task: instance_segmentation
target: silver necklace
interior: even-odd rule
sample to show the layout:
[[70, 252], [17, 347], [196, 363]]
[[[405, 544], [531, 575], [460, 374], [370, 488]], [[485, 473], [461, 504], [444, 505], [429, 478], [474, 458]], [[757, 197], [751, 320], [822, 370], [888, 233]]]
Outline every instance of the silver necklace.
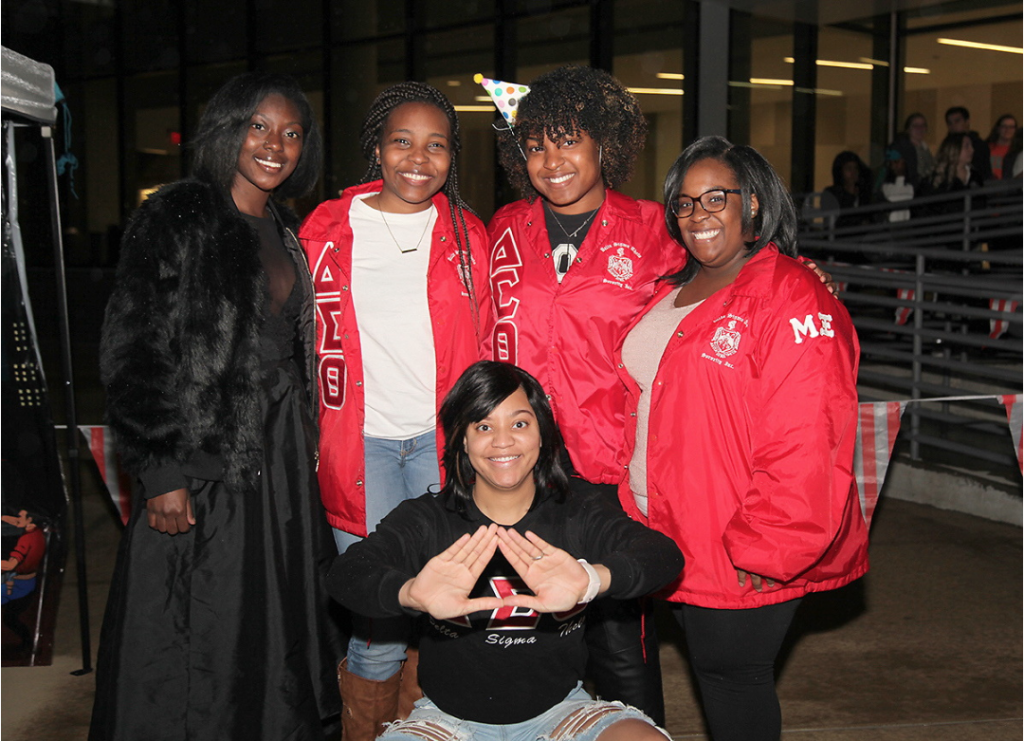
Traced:
[[381, 216], [387, 230], [393, 241], [402, 254], [406, 254], [417, 251], [422, 241], [431, 222], [431, 220], [428, 215], [422, 234], [414, 247], [407, 249], [402, 247], [402, 246], [395, 237], [387, 221], [383, 210], [378, 210]]
[[574, 240], [576, 236], [583, 228], [587, 226], [594, 217], [599, 209], [592, 211], [585, 221], [571, 233], [568, 232], [557, 216], [553, 209], [547, 207], [549, 212], [552, 216], [559, 227], [568, 240]]

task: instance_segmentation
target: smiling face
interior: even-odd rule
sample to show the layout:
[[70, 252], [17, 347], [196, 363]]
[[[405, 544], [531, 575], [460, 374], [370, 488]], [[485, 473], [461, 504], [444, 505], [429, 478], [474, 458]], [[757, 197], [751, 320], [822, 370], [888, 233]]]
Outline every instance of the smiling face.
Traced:
[[295, 104], [283, 95], [275, 93], [263, 99], [251, 117], [246, 136], [240, 147], [236, 172], [231, 190], [232, 197], [240, 211], [258, 216], [265, 216], [265, 205], [270, 193], [288, 179], [297, 166], [302, 152], [304, 132], [301, 122], [301, 116]]
[[545, 135], [543, 139], [530, 137], [526, 141], [527, 170], [532, 185], [555, 212], [567, 214], [578, 214], [597, 209], [603, 203], [605, 192], [601, 168], [601, 154], [599, 144], [586, 133], [580, 131], [556, 143]]
[[424, 102], [409, 102], [398, 106], [390, 113], [384, 127], [382, 139], [376, 150], [380, 162], [384, 187], [375, 204], [380, 210], [390, 213], [415, 213], [429, 208], [433, 197], [444, 187], [451, 164], [450, 141], [450, 125], [446, 114], [435, 106]]
[[[753, 235], [744, 232], [742, 221], [743, 200], [740, 194], [725, 193], [725, 209], [710, 214], [698, 203], [694, 203], [693, 212], [688, 216], [677, 219], [683, 242], [692, 257], [705, 269], [723, 272], [738, 271], [747, 258], [748, 249], [745, 242], [752, 241]], [[693, 164], [686, 173], [677, 196], [695, 199], [712, 190], [740, 189], [740, 185], [732, 170], [723, 163], [713, 159], [704, 159]], [[753, 215], [758, 211], [757, 195], [751, 194], [751, 208]]]
[[520, 387], [492, 410], [486, 418], [469, 426], [463, 443], [472, 467], [477, 473], [474, 496], [519, 495], [532, 498], [534, 491], [533, 470], [538, 460], [541, 443], [540, 428], [525, 391]]

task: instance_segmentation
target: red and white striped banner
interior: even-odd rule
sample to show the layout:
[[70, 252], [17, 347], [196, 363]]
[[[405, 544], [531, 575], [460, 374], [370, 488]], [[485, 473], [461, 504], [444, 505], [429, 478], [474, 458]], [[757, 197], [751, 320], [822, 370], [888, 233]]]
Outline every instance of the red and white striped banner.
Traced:
[[132, 492], [131, 479], [121, 468], [120, 459], [115, 450], [113, 434], [106, 426], [88, 426], [80, 425], [79, 429], [88, 443], [94, 459], [112, 500], [124, 524], [127, 524], [131, 511]]
[[[1019, 305], [1019, 302], [1007, 299], [989, 299], [989, 306], [990, 310], [1013, 314]], [[990, 339], [997, 339], [1009, 330], [1009, 321], [1001, 319], [990, 319]]]
[[857, 442], [854, 455], [854, 469], [863, 517], [869, 529], [889, 464], [895, 439], [899, 431], [901, 418], [907, 401], [859, 403], [857, 434]]
[[1024, 400], [1024, 395], [1004, 395], [999, 397], [1002, 404], [1005, 406], [1010, 430], [1015, 450], [1022, 473], [1024, 473], [1024, 451], [1022, 451], [1022, 415], [1022, 400]]

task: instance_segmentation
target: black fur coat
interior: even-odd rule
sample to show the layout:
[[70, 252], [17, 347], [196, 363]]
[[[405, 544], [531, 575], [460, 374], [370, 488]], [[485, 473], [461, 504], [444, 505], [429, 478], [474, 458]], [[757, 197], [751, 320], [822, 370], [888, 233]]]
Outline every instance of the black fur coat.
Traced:
[[[259, 257], [258, 234], [214, 186], [197, 180], [185, 180], [166, 186], [148, 198], [131, 218], [123, 239], [115, 286], [107, 307], [100, 348], [100, 369], [107, 396], [107, 418], [126, 469], [135, 474], [186, 467], [199, 456], [220, 460], [225, 481], [235, 486], [254, 483], [260, 465], [262, 450], [258, 340], [265, 314], [266, 279]], [[306, 361], [302, 366], [308, 383], [312, 379], [314, 334], [312, 289], [305, 260], [292, 233], [282, 236], [296, 263], [296, 277], [309, 285], [301, 319]], [[298, 219], [271, 204], [279, 223], [293, 230]], [[147, 497], [165, 493], [148, 490]]]

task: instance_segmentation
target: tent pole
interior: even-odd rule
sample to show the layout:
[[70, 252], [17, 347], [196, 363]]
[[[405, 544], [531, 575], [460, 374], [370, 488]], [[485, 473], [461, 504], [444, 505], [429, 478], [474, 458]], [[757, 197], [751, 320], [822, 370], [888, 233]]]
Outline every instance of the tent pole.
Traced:
[[52, 127], [43, 125], [41, 132], [45, 142], [43, 148], [47, 164], [51, 212], [51, 227], [53, 235], [55, 277], [57, 284], [58, 319], [61, 339], [62, 362], [65, 382], [67, 432], [66, 436], [69, 465], [70, 490], [75, 541], [75, 555], [78, 589], [82, 661], [82, 668], [73, 672], [74, 676], [92, 672], [88, 596], [86, 574], [86, 555], [82, 505], [78, 432], [67, 296], [67, 292], [55, 152]]

